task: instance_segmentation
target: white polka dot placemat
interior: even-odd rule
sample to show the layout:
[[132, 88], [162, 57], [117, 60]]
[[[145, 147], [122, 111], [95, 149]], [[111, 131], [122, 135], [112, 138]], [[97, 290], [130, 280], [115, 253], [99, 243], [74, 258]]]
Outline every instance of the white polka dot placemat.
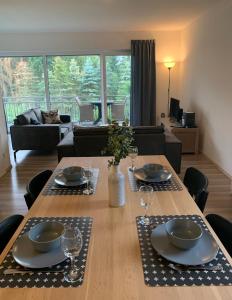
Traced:
[[[4, 275], [3, 272], [5, 269], [12, 268], [22, 268], [15, 261], [10, 251], [7, 255], [4, 260], [0, 266], [0, 288], [34, 288], [32, 287], [41, 288], [48, 288], [71, 287], [78, 287], [83, 283], [86, 264], [87, 258], [88, 249], [90, 238], [93, 219], [89, 217], [51, 217], [47, 218], [33, 218], [29, 219], [19, 236], [20, 237], [25, 233], [33, 226], [41, 222], [50, 221], [56, 221], [60, 222], [64, 224], [72, 224], [78, 227], [82, 234], [83, 242], [83, 246], [78, 257], [76, 258], [75, 262], [77, 267], [80, 271], [80, 277], [78, 281], [74, 283], [69, 283], [64, 280], [64, 272], [54, 272], [64, 269], [65, 272], [69, 270], [70, 266], [70, 260], [68, 259], [61, 263], [56, 265], [49, 268], [43, 269], [43, 272], [39, 272], [40, 271], [34, 269], [32, 273], [22, 274], [18, 274]], [[48, 272], [44, 272], [45, 270]]]
[[[46, 185], [42, 193], [42, 194], [47, 196], [62, 195], [83, 195], [83, 191], [86, 187], [86, 184], [80, 186], [72, 187], [63, 187], [56, 184], [54, 180], [55, 176], [62, 172], [62, 169], [57, 169], [53, 174]], [[100, 169], [94, 168], [92, 170], [91, 168], [93, 175], [90, 184], [93, 189], [93, 194], [95, 193], [97, 185], [99, 170]]]
[[130, 187], [133, 192], [137, 192], [141, 186], [145, 184], [151, 186], [152, 186], [154, 191], [179, 191], [183, 190], [182, 186], [179, 183], [174, 174], [172, 174], [172, 176], [170, 180], [162, 182], [156, 183], [150, 183], [142, 181], [136, 179], [132, 172], [128, 169], [128, 175]]
[[[153, 249], [150, 238], [152, 229], [139, 223], [141, 217], [136, 217], [137, 230], [139, 239], [144, 278], [145, 284], [151, 287], [162, 286], [208, 286], [213, 285], [217, 286], [222, 285], [232, 285], [232, 268], [220, 248], [215, 260], [205, 265], [213, 266], [218, 264], [222, 264], [223, 270], [221, 271], [197, 270], [189, 270], [181, 272], [174, 270], [169, 267], [170, 261], [168, 261], [162, 257]], [[184, 218], [190, 219], [199, 224], [200, 224], [203, 230], [208, 230], [204, 222], [199, 215], [177, 215], [173, 216], [154, 216], [150, 217], [153, 225], [154, 226], [164, 223], [173, 218]]]

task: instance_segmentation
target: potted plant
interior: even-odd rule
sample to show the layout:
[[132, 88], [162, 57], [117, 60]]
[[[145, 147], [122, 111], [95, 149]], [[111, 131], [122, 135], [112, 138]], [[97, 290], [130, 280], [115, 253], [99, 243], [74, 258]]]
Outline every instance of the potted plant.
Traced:
[[109, 196], [109, 200], [110, 206], [116, 207], [125, 205], [125, 177], [120, 170], [119, 165], [121, 160], [128, 156], [129, 149], [133, 140], [133, 133], [132, 128], [128, 125], [128, 121], [123, 122], [121, 126], [117, 121], [113, 121], [109, 126], [107, 147], [105, 148], [103, 152], [114, 156], [112, 159], [108, 160], [109, 173], [108, 180]]

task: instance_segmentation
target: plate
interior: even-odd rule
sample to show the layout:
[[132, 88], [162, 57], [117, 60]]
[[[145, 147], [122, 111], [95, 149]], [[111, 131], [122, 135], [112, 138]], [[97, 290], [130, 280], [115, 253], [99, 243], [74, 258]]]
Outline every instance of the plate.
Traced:
[[18, 264], [24, 267], [29, 268], [35, 268], [33, 269], [50, 267], [59, 263], [63, 262], [66, 258], [61, 248], [62, 247], [57, 248], [52, 251], [44, 253], [40, 252], [37, 252], [34, 248], [31, 241], [29, 240], [28, 233], [27, 233], [18, 238], [13, 247], [12, 252], [13, 257]]
[[157, 171], [157, 173], [156, 175], [152, 177], [148, 176], [143, 168], [139, 168], [134, 171], [134, 176], [139, 180], [151, 183], [155, 183], [169, 181], [167, 180], [171, 179], [172, 175], [169, 171], [165, 170], [165, 169]]
[[188, 250], [183, 250], [179, 249], [173, 245], [171, 243], [167, 235], [166, 231], [165, 224], [162, 224], [153, 229], [151, 236], [151, 243], [154, 249], [163, 257], [169, 261], [180, 264], [185, 265], [191, 265], [191, 266], [204, 264], [214, 260], [218, 252], [219, 248], [216, 242], [209, 232], [203, 230], [203, 234], [197, 245], [192, 248]]
[[68, 181], [61, 172], [60, 174], [56, 175], [55, 180], [54, 178], [55, 183], [61, 186], [68, 187], [73, 187], [80, 186], [87, 183], [87, 180], [85, 178], [81, 178], [77, 180], [73, 181]]

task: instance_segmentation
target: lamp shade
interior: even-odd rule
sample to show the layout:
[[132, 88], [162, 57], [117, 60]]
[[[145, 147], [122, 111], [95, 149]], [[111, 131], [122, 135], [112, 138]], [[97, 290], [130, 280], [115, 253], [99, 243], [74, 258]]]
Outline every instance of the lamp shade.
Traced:
[[170, 69], [174, 67], [175, 66], [175, 62], [173, 61], [167, 61], [163, 63], [165, 64], [163, 65], [167, 68], [171, 68]]

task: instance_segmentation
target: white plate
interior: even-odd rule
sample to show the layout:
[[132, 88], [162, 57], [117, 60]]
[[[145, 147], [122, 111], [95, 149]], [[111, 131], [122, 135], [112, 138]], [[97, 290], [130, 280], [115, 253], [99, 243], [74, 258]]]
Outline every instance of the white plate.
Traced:
[[209, 232], [203, 230], [203, 234], [202, 237], [196, 245], [192, 248], [188, 250], [182, 250], [172, 245], [167, 235], [166, 231], [165, 224], [162, 224], [153, 229], [151, 236], [151, 243], [154, 249], [163, 257], [169, 261], [180, 264], [185, 265], [199, 265], [207, 263], [213, 260], [216, 256], [218, 252], [219, 248], [216, 242]]
[[56, 175], [55, 180], [54, 178], [55, 183], [61, 186], [67, 187], [71, 187], [80, 186], [87, 183], [87, 180], [85, 178], [81, 178], [75, 181], [67, 181], [67, 180], [61, 172], [60, 174]]
[[134, 176], [139, 180], [151, 183], [156, 183], [168, 181], [170, 178], [171, 180], [172, 174], [168, 171], [164, 169], [159, 171], [158, 171], [156, 175], [152, 177], [147, 176], [147, 175], [143, 168], [139, 168], [141, 169], [136, 169], [134, 172]]
[[24, 267], [29, 268], [43, 268], [50, 267], [59, 263], [63, 262], [66, 258], [61, 248], [61, 247], [55, 249], [49, 252], [44, 253], [36, 251], [33, 246], [32, 243], [28, 237], [28, 233], [26, 233], [16, 240], [16, 241], [13, 247], [12, 252], [13, 257], [18, 264]]

